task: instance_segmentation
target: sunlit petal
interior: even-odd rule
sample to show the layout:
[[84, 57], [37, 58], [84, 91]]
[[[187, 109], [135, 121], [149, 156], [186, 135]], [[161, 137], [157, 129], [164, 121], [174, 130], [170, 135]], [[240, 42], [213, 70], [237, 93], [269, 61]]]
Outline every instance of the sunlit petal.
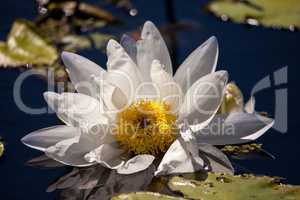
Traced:
[[97, 124], [104, 124], [108, 122], [107, 118], [104, 114], [104, 107], [103, 103], [89, 96], [79, 93], [64, 93], [60, 94], [52, 92], [45, 92], [44, 95], [45, 99], [50, 107], [55, 111], [57, 115], [62, 121], [68, 125], [78, 127], [91, 127]]
[[63, 140], [73, 138], [80, 135], [80, 131], [78, 128], [62, 125], [57, 125], [59, 126], [54, 126], [38, 130], [35, 131], [27, 135], [20, 140], [26, 145], [32, 148], [43, 151], [49, 147]]
[[156, 84], [159, 90], [159, 95], [161, 100], [172, 106], [172, 110], [179, 109], [179, 107], [182, 102], [182, 92], [180, 86], [174, 81], [172, 76], [166, 72], [163, 68], [163, 66], [158, 60], [154, 60], [152, 63], [151, 70], [151, 78], [153, 83]]
[[255, 140], [264, 134], [267, 130], [271, 128], [274, 123], [273, 119], [257, 115], [258, 114], [240, 113], [232, 113], [228, 115], [224, 114], [220, 115], [216, 115], [209, 125], [203, 129], [195, 133], [197, 138], [198, 142], [202, 143], [206, 143], [214, 145], [239, 144], [242, 143], [246, 143]]
[[210, 121], [217, 111], [222, 101], [224, 93], [224, 89], [228, 78], [228, 75], [226, 71], [219, 71], [207, 75], [201, 78], [191, 86], [191, 87], [187, 92], [183, 103], [180, 109], [179, 116], [179, 120], [185, 120], [193, 127], [193, 131], [199, 129], [198, 125], [202, 123], [202, 127]]
[[94, 96], [94, 89], [92, 84], [89, 83], [91, 75], [100, 76], [104, 73], [105, 73], [105, 70], [93, 62], [84, 57], [81, 56], [73, 53], [67, 52], [63, 52], [61, 56], [62, 59], [64, 63], [67, 68], [67, 71], [73, 84], [78, 92], [92, 96]]
[[211, 37], [205, 42], [190, 54], [186, 59], [180, 66], [176, 72], [174, 78], [177, 83], [182, 87], [183, 92], [186, 92], [193, 83], [203, 76], [215, 71], [217, 63], [218, 55], [218, 43], [216, 38], [215, 37]]
[[155, 158], [155, 157], [151, 155], [141, 154], [143, 155], [138, 155], [130, 159], [123, 165], [119, 168], [117, 170], [118, 173], [121, 174], [131, 174], [136, 173], [142, 171], [146, 169], [151, 165]]
[[149, 81], [150, 79], [150, 70], [151, 64], [153, 60], [158, 60], [166, 67], [163, 69], [171, 75], [173, 74], [172, 65], [168, 49], [161, 35], [158, 30], [152, 22], [148, 21], [144, 24], [144, 26], [141, 34], [141, 38], [142, 39], [137, 42], [137, 63], [141, 71], [144, 78], [144, 80]]

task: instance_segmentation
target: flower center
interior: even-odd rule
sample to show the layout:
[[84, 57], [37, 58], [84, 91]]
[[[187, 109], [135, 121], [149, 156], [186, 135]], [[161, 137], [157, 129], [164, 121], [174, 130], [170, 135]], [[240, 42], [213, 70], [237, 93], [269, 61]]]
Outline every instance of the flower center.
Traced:
[[170, 112], [170, 106], [162, 102], [150, 101], [146, 101], [142, 100], [133, 104], [118, 114], [117, 119], [117, 126], [115, 130], [115, 136], [117, 141], [129, 152], [135, 154], [145, 154], [158, 155], [167, 151], [167, 150], [176, 138], [177, 129], [175, 121], [176, 121], [176, 116]]

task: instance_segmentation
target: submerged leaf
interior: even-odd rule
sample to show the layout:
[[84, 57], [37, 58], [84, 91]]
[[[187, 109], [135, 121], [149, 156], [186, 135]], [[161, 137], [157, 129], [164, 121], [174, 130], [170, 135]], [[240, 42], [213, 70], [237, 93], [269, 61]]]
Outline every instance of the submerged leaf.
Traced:
[[39, 34], [38, 34], [33, 25], [29, 21], [21, 20], [16, 20], [9, 34], [6, 42], [0, 42], [0, 66], [8, 67], [6, 66], [14, 67], [23, 66], [27, 64], [44, 64], [51, 65], [58, 58], [58, 54], [56, 48], [48, 44], [46, 40]]
[[278, 179], [270, 177], [262, 176], [260, 177], [251, 175], [235, 176], [219, 174], [215, 174], [209, 173], [207, 179], [203, 181], [188, 180], [180, 177], [174, 177], [170, 180], [169, 185], [170, 189], [174, 191], [179, 192], [183, 194], [185, 198], [191, 199], [212, 200], [222, 200], [226, 199], [237, 200], [253, 199], [258, 200], [264, 200], [268, 199], [277, 200], [295, 200], [300, 199], [300, 186], [292, 186], [288, 185], [278, 184]]
[[220, 17], [224, 20], [230, 19], [234, 22], [239, 23], [247, 23], [253, 25], [258, 25], [260, 24], [266, 27], [283, 28], [293, 30], [296, 28], [300, 28], [300, 8], [298, 0], [249, 0], [245, 1], [227, 0], [216, 0], [209, 4], [208, 9], [216, 15]]

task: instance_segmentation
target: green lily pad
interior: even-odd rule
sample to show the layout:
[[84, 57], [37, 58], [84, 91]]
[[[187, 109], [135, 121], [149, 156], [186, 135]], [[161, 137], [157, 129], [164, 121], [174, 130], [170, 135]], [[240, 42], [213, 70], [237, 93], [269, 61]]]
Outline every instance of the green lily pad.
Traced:
[[253, 25], [258, 25], [260, 24], [266, 27], [281, 28], [293, 30], [296, 28], [300, 28], [300, 8], [298, 0], [249, 0], [245, 1], [229, 0], [215, 0], [208, 5], [208, 9], [216, 15], [220, 17], [224, 20], [230, 19], [234, 22], [239, 23], [247, 23]]
[[188, 180], [181, 177], [174, 177], [170, 180], [169, 185], [170, 189], [174, 191], [179, 192], [183, 194], [185, 198], [191, 199], [206, 200], [249, 200], [247, 199], [264, 200], [268, 199], [277, 200], [296, 200], [300, 199], [300, 186], [295, 186], [279, 184], [279, 179], [270, 177], [262, 176], [245, 175], [239, 176], [235, 176], [209, 173], [207, 179], [203, 181]]
[[134, 193], [122, 194], [112, 198], [111, 200], [185, 200], [184, 198], [174, 197], [157, 193], [149, 192], [138, 192]]
[[5, 67], [9, 66], [14, 67], [23, 66], [28, 64], [33, 65], [39, 65], [43, 64], [50, 65], [58, 58], [58, 54], [56, 48], [48, 44], [48, 42], [41, 36], [37, 32], [31, 22], [23, 20], [17, 20], [13, 25], [6, 42], [0, 42], [0, 66]]

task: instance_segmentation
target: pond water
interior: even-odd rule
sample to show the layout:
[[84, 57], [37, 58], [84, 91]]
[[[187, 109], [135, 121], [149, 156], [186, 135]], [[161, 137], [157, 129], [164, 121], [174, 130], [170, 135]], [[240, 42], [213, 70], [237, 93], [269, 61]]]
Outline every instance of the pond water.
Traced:
[[[235, 81], [243, 91], [247, 100], [254, 85], [264, 77], [287, 65], [289, 71], [288, 84], [279, 87], [285, 89], [288, 85], [289, 96], [288, 133], [282, 134], [274, 130], [269, 131], [258, 141], [264, 143], [264, 148], [276, 156], [276, 160], [252, 160], [236, 162], [236, 166], [244, 171], [257, 174], [274, 175], [287, 178], [287, 182], [293, 184], [300, 184], [300, 163], [299, 159], [300, 151], [299, 145], [300, 137], [299, 131], [296, 130], [299, 120], [296, 109], [298, 94], [299, 78], [298, 78], [300, 63], [299, 58], [300, 32], [292, 32], [275, 30], [223, 22], [211, 15], [205, 12], [203, 8], [207, 1], [193, 0], [174, 0], [174, 10], [176, 21], [193, 25], [193, 30], [177, 32], [177, 47], [175, 69], [191, 51], [208, 38], [213, 35], [217, 37], [219, 42], [220, 54], [217, 68], [229, 71], [230, 79]], [[19, 141], [23, 136], [34, 130], [61, 123], [54, 114], [34, 115], [29, 115], [20, 111], [14, 103], [12, 89], [15, 80], [21, 72], [14, 69], [0, 70], [0, 135], [4, 138], [6, 146], [5, 156], [0, 161], [0, 193], [1, 199], [11, 200], [16, 199], [53, 199], [57, 193], [46, 193], [45, 190], [50, 183], [64, 173], [65, 169], [53, 170], [41, 170], [25, 166], [24, 162], [40, 153], [26, 147]], [[125, 22], [122, 26], [104, 29], [109, 33], [120, 34], [127, 31], [131, 31], [142, 25], [145, 20], [150, 20], [159, 26], [167, 25], [168, 21], [165, 5], [161, 0], [137, 0], [133, 2], [139, 12], [136, 17], [131, 17], [125, 12], [104, 4], [107, 8]], [[0, 40], [4, 40], [15, 18], [22, 18], [33, 19], [36, 14], [33, 0], [22, 1], [18, 0], [2, 0], [0, 6]], [[45, 81], [37, 77], [27, 80], [22, 89], [22, 96], [27, 105], [35, 107], [46, 106], [41, 94], [48, 89]], [[266, 111], [272, 115], [274, 114], [274, 92], [278, 87], [272, 87], [257, 94], [257, 110]], [[104, 66], [106, 61], [105, 57], [100, 51], [84, 51], [83, 55]], [[88, 1], [102, 5], [103, 1]]]

